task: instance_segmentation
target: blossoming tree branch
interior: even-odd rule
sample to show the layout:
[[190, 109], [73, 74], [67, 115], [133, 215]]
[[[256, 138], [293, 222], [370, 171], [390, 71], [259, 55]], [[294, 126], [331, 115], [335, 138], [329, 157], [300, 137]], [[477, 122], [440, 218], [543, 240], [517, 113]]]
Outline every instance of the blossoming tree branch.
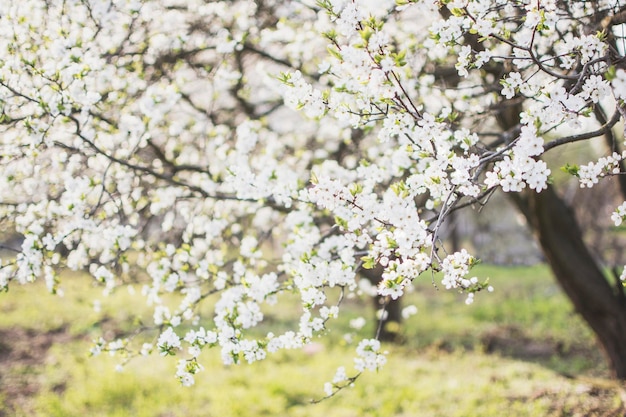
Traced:
[[[176, 375], [187, 386], [202, 368], [202, 352], [216, 347], [226, 364], [258, 361], [280, 349], [301, 348], [323, 332], [341, 312], [342, 299], [366, 293], [399, 300], [416, 280], [432, 280], [437, 287], [465, 292], [467, 304], [492, 287], [470, 270], [477, 261], [467, 250], [448, 251], [440, 231], [453, 211], [484, 205], [497, 188], [512, 194], [534, 228], [560, 283], [573, 278], [558, 260], [564, 245], [549, 240], [556, 223], [542, 214], [559, 213], [560, 201], [550, 184], [552, 170], [541, 156], [574, 142], [605, 138], [605, 156], [564, 167], [586, 187], [624, 173], [623, 130], [626, 90], [624, 30], [626, 7], [621, 1], [387, 0], [214, 1], [188, 0], [4, 0], [0, 5], [0, 209], [4, 230], [16, 230], [23, 242], [0, 263], [0, 289], [43, 279], [52, 293], [62, 292], [61, 271], [85, 270], [108, 291], [129, 283], [144, 285], [136, 297], [154, 307], [154, 317], [126, 338], [97, 340], [92, 352], [113, 351], [125, 358], [152, 352], [181, 357]], [[595, 288], [565, 290], [598, 336], [618, 377], [626, 378], [626, 306], [619, 277], [614, 287], [605, 279], [587, 281]], [[301, 298], [301, 316], [292, 330], [253, 338], [250, 331], [263, 321], [266, 305], [278, 303], [289, 293]], [[360, 341], [352, 371], [341, 368], [325, 388], [328, 396], [352, 382], [362, 371], [378, 369], [386, 361], [378, 339]], [[599, 325], [585, 315], [586, 303], [599, 302], [606, 310]], [[375, 288], [359, 272], [383, 268]], [[626, 219], [626, 202], [615, 209], [612, 218], [616, 226]], [[214, 306], [211, 316], [201, 314], [206, 303]]]

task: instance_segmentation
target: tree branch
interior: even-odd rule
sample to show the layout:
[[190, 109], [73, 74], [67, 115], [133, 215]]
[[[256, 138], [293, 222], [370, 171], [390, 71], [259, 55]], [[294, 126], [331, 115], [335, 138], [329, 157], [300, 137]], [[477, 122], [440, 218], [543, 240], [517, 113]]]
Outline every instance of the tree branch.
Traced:
[[604, 135], [614, 127], [621, 118], [619, 111], [616, 111], [608, 122], [595, 131], [565, 137], [554, 140], [548, 143], [544, 147], [544, 153], [551, 149], [560, 146], [564, 144], [585, 140], [597, 137]]

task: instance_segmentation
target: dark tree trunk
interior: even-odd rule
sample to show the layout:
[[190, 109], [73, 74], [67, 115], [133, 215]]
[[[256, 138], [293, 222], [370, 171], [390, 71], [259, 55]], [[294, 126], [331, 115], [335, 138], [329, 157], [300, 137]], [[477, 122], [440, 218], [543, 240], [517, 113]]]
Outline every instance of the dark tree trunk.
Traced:
[[[388, 297], [377, 296], [373, 298], [374, 311], [377, 312], [384, 308], [385, 314], [385, 318], [379, 321], [379, 326], [375, 330], [375, 335], [379, 340], [389, 342], [402, 342], [401, 334], [402, 312], [402, 306], [401, 299], [394, 300]], [[377, 286], [381, 279], [384, 268], [378, 264], [374, 269], [362, 269], [361, 274], [370, 281], [372, 285]]]
[[402, 341], [401, 331], [402, 315], [402, 305], [400, 299], [393, 300], [389, 297], [385, 297], [377, 296], [374, 300], [376, 311], [384, 307], [385, 313], [385, 317], [382, 321], [379, 334], [377, 328], [378, 338], [379, 340], [384, 341], [398, 343]]
[[550, 187], [540, 193], [528, 192], [519, 195], [510, 194], [527, 220], [536, 235], [545, 256], [558, 282], [573, 304], [576, 310], [594, 331], [607, 357], [615, 378], [626, 379], [626, 299], [623, 285], [617, 278], [614, 286], [610, 285], [607, 278], [582, 239], [582, 234], [572, 211], [556, 192]]

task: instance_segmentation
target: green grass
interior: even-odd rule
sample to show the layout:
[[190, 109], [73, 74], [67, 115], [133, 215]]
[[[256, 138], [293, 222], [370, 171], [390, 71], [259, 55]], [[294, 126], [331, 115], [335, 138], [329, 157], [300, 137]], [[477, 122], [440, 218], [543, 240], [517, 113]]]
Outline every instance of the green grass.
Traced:
[[474, 270], [478, 277], [487, 277], [495, 289], [493, 293], [478, 293], [474, 304], [467, 306], [463, 303], [464, 296], [456, 293], [434, 288], [429, 280], [419, 283], [416, 292], [408, 297], [407, 302], [415, 304], [419, 309], [418, 315], [412, 318], [406, 331], [408, 342], [422, 348], [440, 343], [456, 348], [460, 346], [467, 348], [478, 349], [491, 339], [510, 336], [556, 345], [565, 353], [578, 349], [587, 350], [586, 355], [579, 357], [579, 364], [568, 360], [561, 364], [556, 357], [548, 361], [560, 371], [565, 371], [567, 367], [575, 365], [574, 372], [587, 371], [601, 373], [607, 371], [602, 366], [598, 367], [598, 358], [593, 335], [578, 315], [574, 313], [572, 305], [562, 294], [545, 266], [521, 267], [510, 267], [506, 268], [481, 265]]
[[[364, 374], [356, 385], [317, 405], [309, 402], [323, 396], [323, 383], [331, 379], [338, 366], [351, 364], [355, 346], [343, 341], [350, 318], [373, 315], [369, 305], [350, 300], [328, 337], [319, 339], [316, 352], [282, 351], [259, 363], [226, 367], [221, 364], [218, 351], [204, 353], [204, 370], [192, 388], [181, 387], [174, 377], [176, 358], [137, 358], [121, 372], [114, 371], [118, 359], [103, 355], [90, 359], [87, 354], [91, 338], [120, 326], [127, 327], [148, 311], [124, 290], [105, 298], [86, 281], [74, 276], [64, 282], [65, 296], [61, 298], [46, 295], [43, 286], [12, 287], [10, 294], [0, 295], [0, 331], [5, 335], [15, 335], [15, 340], [0, 340], [0, 416], [76, 417], [81, 416], [133, 416], [158, 417], [191, 416], [323, 416], [327, 417], [386, 416], [557, 416], [618, 415], [625, 387], [606, 378], [608, 373], [592, 337], [553, 282], [545, 267], [511, 268], [480, 266], [475, 274], [489, 278], [496, 292], [477, 295], [474, 305], [466, 306], [462, 295], [435, 288], [426, 277], [406, 299], [420, 310], [406, 322], [403, 331], [405, 345], [384, 347], [390, 351], [388, 364], [380, 372]], [[298, 312], [298, 304], [288, 303], [270, 314], [271, 326], [286, 326], [289, 317]], [[92, 302], [94, 295], [102, 301], [102, 313], [94, 313]], [[374, 330], [368, 327], [356, 336], [366, 336]]]

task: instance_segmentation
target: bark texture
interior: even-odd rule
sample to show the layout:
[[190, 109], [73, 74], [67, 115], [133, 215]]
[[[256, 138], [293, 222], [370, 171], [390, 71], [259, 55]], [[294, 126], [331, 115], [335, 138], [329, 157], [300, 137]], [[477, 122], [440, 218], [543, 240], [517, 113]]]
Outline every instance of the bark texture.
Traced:
[[573, 304], [576, 310], [594, 331], [606, 355], [615, 378], [626, 379], [626, 299], [622, 283], [617, 280], [613, 286], [591, 253], [583, 240], [582, 234], [572, 210], [557, 194], [553, 188], [550, 187], [540, 193], [528, 192], [522, 195], [511, 195], [532, 228], [547, 260], [558, 282]]

